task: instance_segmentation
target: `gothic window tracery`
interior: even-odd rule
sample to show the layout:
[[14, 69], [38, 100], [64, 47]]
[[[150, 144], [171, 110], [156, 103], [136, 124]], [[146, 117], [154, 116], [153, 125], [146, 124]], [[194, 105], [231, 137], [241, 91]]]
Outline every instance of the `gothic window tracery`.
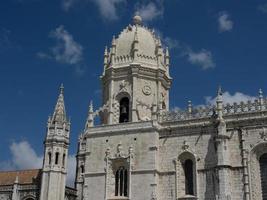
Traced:
[[128, 195], [128, 170], [123, 166], [121, 166], [121, 168], [120, 166], [116, 172], [115, 177], [115, 196], [123, 196], [127, 197]]

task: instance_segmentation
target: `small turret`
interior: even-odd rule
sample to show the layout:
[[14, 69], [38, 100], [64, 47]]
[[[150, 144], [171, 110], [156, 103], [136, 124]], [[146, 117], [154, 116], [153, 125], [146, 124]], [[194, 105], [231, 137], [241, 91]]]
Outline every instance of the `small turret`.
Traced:
[[168, 47], [166, 48], [165, 57], [165, 63], [166, 67], [169, 67], [170, 63], [170, 57]]
[[111, 62], [114, 63], [116, 50], [116, 41], [115, 36], [113, 36], [111, 48]]
[[161, 65], [163, 52], [161, 41], [162, 40], [158, 39], [156, 50], [156, 54], [158, 63], [158, 65]]
[[[104, 53], [104, 68], [103, 73], [106, 73], [105, 72], [105, 71], [108, 65], [108, 50], [106, 45]], [[105, 74], [103, 74], [103, 75], [104, 75]]]

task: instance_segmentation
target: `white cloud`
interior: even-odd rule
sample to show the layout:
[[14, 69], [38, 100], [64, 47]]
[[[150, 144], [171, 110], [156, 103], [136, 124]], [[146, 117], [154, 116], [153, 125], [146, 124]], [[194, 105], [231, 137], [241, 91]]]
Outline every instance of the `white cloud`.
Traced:
[[18, 143], [14, 142], [11, 144], [10, 149], [12, 156], [12, 162], [15, 167], [16, 168], [21, 169], [40, 168], [41, 168], [42, 164], [43, 158], [38, 156], [27, 141], [23, 141]]
[[62, 0], [62, 7], [64, 11], [69, 11], [69, 10], [73, 5], [75, 2], [75, 0]]
[[116, 20], [118, 19], [118, 15], [117, 12], [118, 8], [122, 3], [126, 3], [126, 0], [90, 0], [92, 1], [96, 4], [99, 10], [102, 17], [106, 20]]
[[258, 10], [262, 12], [263, 13], [267, 13], [267, 3], [263, 4], [258, 6]]
[[37, 55], [39, 58], [48, 59], [53, 59], [60, 63], [72, 65], [76, 65], [80, 63], [82, 61], [83, 57], [83, 47], [73, 39], [73, 37], [62, 25], [50, 32], [49, 36], [54, 39], [55, 39], [56, 43], [53, 47], [51, 47], [49, 52], [47, 53], [42, 52], [38, 52]]
[[216, 66], [213, 60], [212, 53], [209, 51], [205, 49], [203, 49], [197, 52], [195, 52], [190, 49], [184, 52], [187, 57], [188, 61], [192, 64], [200, 66], [203, 70], [209, 69], [210, 68], [214, 68]]
[[224, 12], [220, 14], [218, 20], [218, 25], [219, 25], [218, 27], [220, 32], [231, 31], [233, 27], [234, 23], [233, 22], [230, 18], [229, 14], [226, 12]]
[[177, 40], [169, 37], [165, 37], [164, 39], [163, 37], [163, 44], [170, 49], [174, 49], [182, 47], [180, 45], [180, 42]]
[[[231, 94], [227, 91], [222, 94], [223, 102], [225, 104], [230, 103], [228, 104], [232, 104], [236, 102], [236, 103], [240, 103], [241, 101], [246, 102], [250, 100], [251, 101], [253, 101], [257, 98], [255, 97], [241, 93], [242, 92], [237, 92], [233, 94]], [[209, 97], [205, 97], [206, 104], [208, 104], [215, 105], [216, 103], [216, 98], [218, 97], [214, 97], [208, 96]]]
[[[35, 151], [28, 142], [29, 141], [22, 141], [20, 142], [13, 142], [10, 146], [9, 148], [11, 153], [11, 156], [10, 160], [0, 162], [0, 170], [12, 170], [31, 169], [38, 169], [42, 168], [43, 158], [43, 156], [37, 154]], [[76, 169], [76, 160], [75, 155], [69, 155], [68, 160], [68, 168], [67, 183], [69, 186], [73, 186], [74, 184]]]
[[155, 3], [151, 2], [146, 5], [141, 5], [137, 10], [139, 14], [145, 22], [146, 21], [151, 21], [163, 15], [163, 7], [159, 5], [157, 6]]
[[75, 41], [74, 41], [73, 37], [69, 32], [65, 30], [64, 26], [61, 25], [55, 30], [50, 33], [50, 37], [56, 39], [57, 45], [51, 48], [51, 50], [52, 54], [57, 61], [62, 63], [71, 64], [75, 64], [79, 63], [82, 59], [83, 51], [83, 47]]
[[186, 58], [188, 62], [194, 65], [200, 66], [202, 70], [205, 70], [210, 69], [216, 67], [216, 63], [214, 61], [213, 56], [211, 51], [204, 49], [199, 50], [201, 51], [194, 51], [189, 45], [178, 40], [170, 37], [163, 37], [163, 35], [160, 31], [156, 30], [155, 31], [160, 37], [162, 41], [164, 46], [169, 47], [169, 49], [175, 50], [175, 49], [180, 51], [180, 56]]

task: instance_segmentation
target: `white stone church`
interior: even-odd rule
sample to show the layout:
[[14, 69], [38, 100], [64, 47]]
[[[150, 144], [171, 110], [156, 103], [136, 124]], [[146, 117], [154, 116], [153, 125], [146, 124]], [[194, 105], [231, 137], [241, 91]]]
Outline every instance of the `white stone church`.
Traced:
[[[153, 31], [142, 25], [142, 19], [137, 14], [133, 19], [133, 23], [127, 26], [117, 37], [113, 37], [111, 47], [105, 49], [104, 58], [104, 69], [101, 77], [103, 105], [95, 111], [91, 103], [84, 131], [79, 137], [75, 189], [66, 187], [66, 159], [68, 154], [70, 127], [65, 111], [63, 87], [61, 87], [59, 96], [53, 116], [48, 121], [44, 155], [43, 168], [38, 170], [28, 170], [8, 172], [0, 172], [0, 200], [134, 200], [267, 200], [267, 100], [259, 90], [258, 100], [231, 104], [224, 104], [221, 89], [218, 90], [216, 105], [194, 108], [190, 101], [186, 110], [169, 111], [169, 92], [172, 80], [169, 73], [170, 56], [167, 48], [163, 47], [160, 40]], [[95, 117], [100, 117], [100, 125], [94, 125]]]

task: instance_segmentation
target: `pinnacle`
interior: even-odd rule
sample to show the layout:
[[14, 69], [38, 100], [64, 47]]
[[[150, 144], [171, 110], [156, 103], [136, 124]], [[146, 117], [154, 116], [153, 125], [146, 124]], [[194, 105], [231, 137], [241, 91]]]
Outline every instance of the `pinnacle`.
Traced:
[[67, 121], [65, 109], [64, 100], [64, 88], [62, 83], [60, 87], [60, 92], [55, 108], [52, 118], [52, 123], [57, 123], [55, 122], [62, 123], [63, 123]]

